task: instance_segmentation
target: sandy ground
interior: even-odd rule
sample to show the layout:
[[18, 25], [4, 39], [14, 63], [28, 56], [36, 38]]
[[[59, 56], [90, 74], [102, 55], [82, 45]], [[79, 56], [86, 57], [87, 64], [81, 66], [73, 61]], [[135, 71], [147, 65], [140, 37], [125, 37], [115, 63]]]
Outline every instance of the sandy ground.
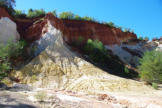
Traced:
[[[49, 89], [37, 89], [39, 90], [31, 91], [21, 91], [17, 92], [13, 91], [9, 91], [3, 90], [5, 91], [0, 91], [0, 108], [162, 108], [162, 92], [161, 90], [157, 91], [151, 91], [153, 92], [148, 94], [146, 93], [135, 93], [131, 92], [113, 93], [102, 93], [94, 95], [90, 95], [83, 93], [78, 93], [70, 91], [60, 91]], [[46, 93], [46, 97], [41, 102], [35, 97], [38, 92], [42, 92]]]

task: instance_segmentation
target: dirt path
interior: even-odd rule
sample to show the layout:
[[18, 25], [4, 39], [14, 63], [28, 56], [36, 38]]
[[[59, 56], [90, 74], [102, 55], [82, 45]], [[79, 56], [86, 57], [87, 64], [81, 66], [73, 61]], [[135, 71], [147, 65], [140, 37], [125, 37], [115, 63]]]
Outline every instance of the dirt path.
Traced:
[[[134, 92], [128, 92], [114, 93], [110, 92], [98, 94], [96, 95], [90, 95], [83, 93], [74, 92], [70, 91], [58, 91], [50, 89], [42, 89], [40, 90], [28, 91], [24, 92], [20, 91], [16, 92], [12, 91], [0, 91], [0, 108], [162, 108], [162, 92], [160, 91], [154, 91], [152, 93], [150, 92], [149, 94], [141, 93], [138, 94]], [[36, 94], [41, 91], [46, 93], [46, 96], [44, 97], [42, 102], [38, 101], [35, 97]], [[155, 92], [157, 93], [155, 94], [154, 92]]]
[[18, 92], [6, 91], [0, 91], [0, 108], [39, 108], [39, 107], [34, 105], [32, 102], [27, 99], [27, 95], [26, 97], [25, 95]]

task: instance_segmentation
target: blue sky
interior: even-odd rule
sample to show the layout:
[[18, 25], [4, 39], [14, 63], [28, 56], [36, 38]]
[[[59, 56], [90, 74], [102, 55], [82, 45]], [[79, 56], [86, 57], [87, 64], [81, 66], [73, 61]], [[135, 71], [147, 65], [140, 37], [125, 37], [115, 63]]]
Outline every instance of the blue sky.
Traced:
[[29, 8], [38, 9], [43, 9], [48, 12], [48, 11], [57, 10], [58, 13], [65, 11], [70, 11], [81, 16], [90, 16], [94, 18], [99, 21], [103, 21], [107, 22], [111, 21], [115, 23], [115, 24], [124, 28], [129, 28], [135, 32], [138, 36], [144, 36], [142, 37], [148, 36], [149, 38], [158, 37], [162, 36], [162, 0], [16, 0], [16, 9], [24, 10], [26, 13]]

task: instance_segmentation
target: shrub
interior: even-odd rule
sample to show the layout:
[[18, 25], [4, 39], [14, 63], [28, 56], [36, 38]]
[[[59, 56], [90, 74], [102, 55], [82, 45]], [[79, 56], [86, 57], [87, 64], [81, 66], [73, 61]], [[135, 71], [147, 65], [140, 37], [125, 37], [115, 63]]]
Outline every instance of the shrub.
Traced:
[[75, 15], [74, 19], [77, 20], [82, 20], [82, 17], [78, 16], [80, 15]]
[[140, 59], [140, 63], [141, 65], [139, 67], [140, 75], [141, 79], [149, 83], [162, 83], [162, 52], [153, 50], [154, 51], [146, 52], [143, 57], [143, 58]]
[[46, 93], [41, 91], [42, 92], [38, 92], [35, 96], [35, 97], [38, 101], [42, 102], [47, 98], [47, 94]]
[[74, 15], [75, 16], [72, 12], [61, 12], [63, 13], [59, 14], [59, 18], [64, 19], [74, 19]]
[[90, 39], [89, 38], [86, 44], [84, 49], [85, 53], [87, 53], [89, 55], [90, 59], [91, 59], [95, 62], [103, 63], [103, 65], [106, 61], [105, 60], [109, 58], [107, 51], [104, 46], [102, 42], [98, 40], [94, 40], [94, 41]]
[[95, 21], [94, 18], [86, 16], [85, 16], [81, 18], [81, 20], [90, 21]]
[[106, 23], [111, 27], [115, 27], [115, 24], [112, 22], [108, 22], [110, 23]]
[[20, 10], [15, 10], [14, 15], [16, 18], [26, 18], [26, 14]]
[[88, 39], [86, 42], [84, 38], [80, 36], [79, 38], [74, 41], [71, 45], [73, 45], [73, 46], [78, 48], [84, 55], [88, 55], [84, 57], [86, 57], [87, 61], [88, 60], [101, 68], [106, 69], [105, 71], [107, 71], [111, 69], [112, 71], [110, 73], [124, 77], [130, 78], [134, 78], [138, 76], [138, 73], [137, 73], [133, 70], [126, 67], [125, 66], [123, 62], [122, 63], [118, 56], [113, 55], [112, 53], [107, 50], [102, 42], [98, 40], [96, 40]]
[[140, 37], [138, 39], [142, 41], [143, 40], [144, 40], [142, 36], [138, 36]]
[[149, 37], [145, 36], [144, 40], [148, 41], [149, 39]]
[[129, 74], [129, 70], [126, 66], [124, 69], [124, 72], [127, 74]]
[[[124, 32], [131, 32], [130, 28], [126, 28], [125, 27]], [[134, 32], [133, 29], [132, 32]]]
[[156, 83], [152, 83], [152, 87], [157, 90], [158, 88], [158, 84]]
[[13, 58], [15, 58], [21, 55], [22, 55], [23, 51], [24, 48], [26, 44], [25, 41], [20, 41], [16, 43], [14, 43], [11, 41], [6, 44], [8, 45], [0, 45], [0, 81], [7, 76], [9, 71], [12, 69], [12, 65], [11, 60]]
[[34, 18], [42, 16], [45, 16], [46, 12], [42, 9], [38, 10], [29, 9], [28, 12], [27, 17], [30, 18]]

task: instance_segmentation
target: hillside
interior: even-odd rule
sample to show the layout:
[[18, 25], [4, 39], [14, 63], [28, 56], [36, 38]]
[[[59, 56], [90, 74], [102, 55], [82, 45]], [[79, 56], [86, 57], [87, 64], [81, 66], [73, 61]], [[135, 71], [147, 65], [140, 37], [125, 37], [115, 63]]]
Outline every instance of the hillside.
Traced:
[[[120, 59], [115, 58], [108, 62], [113, 62], [117, 59], [124, 66], [129, 63], [131, 69], [137, 66], [138, 62], [138, 58], [142, 56], [145, 51], [155, 49], [161, 46], [160, 40], [150, 42], [142, 41], [138, 40], [136, 34], [128, 32], [124, 32], [117, 28], [112, 28], [103, 24], [98, 23], [90, 21], [63, 20], [56, 17], [49, 13], [44, 17], [31, 19], [17, 19], [12, 17], [8, 13], [4, 8], [0, 8], [0, 24], [9, 21], [13, 23], [6, 23], [10, 25], [15, 24], [17, 25], [17, 29], [12, 26], [0, 26], [7, 30], [11, 28], [15, 28], [14, 31], [9, 31], [15, 35], [15, 40], [19, 40], [16, 37], [16, 32], [20, 33], [19, 34], [20, 38], [25, 39], [29, 43], [28, 52], [34, 55], [32, 60], [20, 67], [12, 71], [9, 76], [17, 82], [11, 82], [14, 83], [25, 84], [31, 87], [33, 90], [29, 91], [25, 94], [31, 101], [35, 101], [33, 98], [36, 93], [42, 90], [42, 91], [46, 92], [48, 98], [52, 95], [53, 98], [57, 97], [61, 102], [57, 104], [63, 103], [64, 107], [68, 106], [71, 108], [78, 103], [83, 108], [87, 108], [86, 104], [87, 105], [92, 105], [90, 107], [94, 108], [93, 105], [98, 104], [98, 106], [117, 108], [127, 107], [134, 108], [147, 107], [145, 108], [154, 107], [161, 107], [162, 94], [162, 90], [154, 90], [151, 86], [147, 85], [143, 82], [131, 79], [123, 78], [111, 74], [109, 73], [113, 73], [115, 67], [106, 70], [100, 66], [94, 64], [96, 63], [88, 61], [85, 56], [78, 48], [71, 45], [73, 41], [74, 42], [78, 40], [79, 36], [82, 36], [84, 39], [83, 44], [89, 39], [100, 40], [108, 50], [108, 51], [112, 53], [111, 57], [118, 56]], [[31, 49], [36, 46], [36, 48], [33, 53]], [[8, 35], [7, 33], [3, 34], [2, 38]], [[20, 96], [16, 98], [21, 101]], [[2, 20], [5, 16], [6, 20]], [[11, 93], [7, 91], [6, 93], [10, 94]], [[1, 33], [4, 31], [0, 31], [0, 35]], [[82, 95], [79, 93], [83, 93]]]

